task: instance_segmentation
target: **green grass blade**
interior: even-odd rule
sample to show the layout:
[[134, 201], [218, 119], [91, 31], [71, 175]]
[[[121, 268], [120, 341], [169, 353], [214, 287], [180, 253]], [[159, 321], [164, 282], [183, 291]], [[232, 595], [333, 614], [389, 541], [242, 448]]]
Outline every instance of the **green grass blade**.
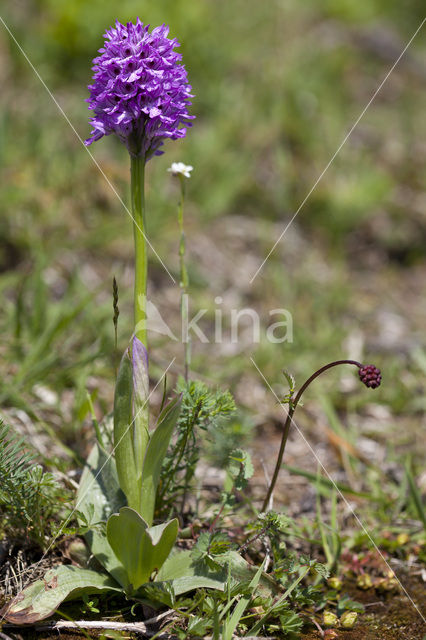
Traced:
[[332, 563], [332, 553], [330, 547], [328, 543], [327, 537], [324, 526], [322, 520], [320, 492], [318, 488], [321, 478], [320, 471], [320, 467], [318, 467], [317, 480], [316, 487], [317, 485], [316, 500], [317, 520], [320, 533], [323, 550], [326, 558], [327, 564], [330, 567]]
[[250, 595], [241, 597], [230, 618], [225, 621], [222, 636], [222, 640], [232, 640], [233, 635], [244, 612], [252, 598], [256, 590], [262, 575], [263, 570], [265, 563], [265, 559], [256, 572], [249, 585]]
[[422, 500], [422, 498], [416, 484], [413, 474], [412, 474], [410, 462], [407, 459], [405, 467], [405, 471], [406, 477], [408, 481], [409, 492], [419, 518], [423, 524], [423, 525], [426, 530], [426, 512]]
[[302, 573], [290, 586], [285, 592], [266, 612], [262, 617], [248, 632], [245, 637], [250, 636], [254, 636], [258, 635], [269, 616], [273, 613], [274, 609], [282, 603], [292, 592], [308, 573], [311, 567], [307, 567]]
[[[374, 502], [382, 502], [382, 498], [372, 497], [369, 493], [357, 491], [348, 486], [341, 483], [332, 481], [326, 477], [322, 476], [318, 482], [318, 488], [322, 495], [329, 497], [332, 489], [337, 488], [342, 493], [355, 496], [360, 498], [364, 498]], [[283, 464], [282, 467], [288, 470], [292, 474], [304, 477], [311, 481], [314, 485], [317, 481], [317, 477], [316, 474], [305, 470]]]

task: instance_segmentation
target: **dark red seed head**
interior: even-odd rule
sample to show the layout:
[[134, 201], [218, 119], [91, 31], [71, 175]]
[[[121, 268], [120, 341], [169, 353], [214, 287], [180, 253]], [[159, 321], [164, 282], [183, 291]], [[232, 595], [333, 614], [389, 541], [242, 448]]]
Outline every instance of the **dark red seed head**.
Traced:
[[369, 388], [375, 389], [380, 386], [382, 377], [380, 369], [371, 364], [372, 365], [364, 365], [359, 368], [359, 376], [361, 381]]

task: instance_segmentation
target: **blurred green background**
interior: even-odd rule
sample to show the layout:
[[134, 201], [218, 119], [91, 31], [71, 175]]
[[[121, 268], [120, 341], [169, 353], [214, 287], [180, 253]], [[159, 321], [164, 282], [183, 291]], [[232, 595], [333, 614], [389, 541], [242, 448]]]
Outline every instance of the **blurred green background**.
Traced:
[[[150, 241], [178, 281], [177, 183], [166, 170], [174, 160], [195, 166], [187, 186], [186, 221], [192, 311], [209, 309], [200, 324], [211, 339], [210, 344], [193, 343], [193, 375], [234, 391], [238, 403], [260, 427], [277, 416], [278, 408], [248, 357], [252, 355], [276, 391], [285, 393], [280, 372], [283, 367], [295, 373], [298, 383], [325, 362], [346, 356], [372, 361], [383, 369], [384, 385], [375, 393], [359, 388], [352, 374], [333, 373], [319, 385], [356, 441], [362, 427], [381, 445], [374, 455], [399, 457], [419, 449], [426, 359], [423, 339], [424, 319], [426, 107], [426, 28], [422, 29], [252, 284], [250, 280], [424, 17], [424, 3], [418, 0], [402, 3], [391, 0], [305, 0], [230, 0], [86, 1], [31, 0], [3, 3], [0, 14], [81, 137], [88, 137], [87, 85], [91, 76], [91, 61], [102, 44], [102, 34], [114, 21], [141, 20], [154, 26], [166, 22], [179, 41], [195, 96], [192, 111], [197, 117], [185, 140], [165, 145], [165, 155], [150, 162], [147, 173], [148, 226]], [[111, 285], [115, 274], [120, 288], [119, 351], [124, 349], [132, 329], [132, 224], [118, 199], [2, 24], [0, 24], [0, 75], [2, 90], [0, 122], [1, 183], [0, 256], [0, 288], [3, 302], [0, 320], [0, 400], [9, 421], [27, 421], [80, 451], [91, 432], [87, 422], [86, 387], [95, 395], [97, 413], [110, 411], [115, 367]], [[294, 342], [272, 346], [263, 336], [259, 346], [242, 330], [239, 344], [213, 342], [215, 311], [222, 309], [226, 333], [231, 309], [256, 308], [265, 327], [271, 322], [269, 310], [284, 307], [292, 313]], [[126, 150], [110, 136], [89, 148], [116, 191], [128, 203], [129, 170]], [[179, 334], [179, 290], [152, 254], [149, 294], [172, 329]], [[182, 368], [181, 345], [153, 334], [151, 354], [153, 379], [159, 376], [174, 355], [178, 356], [169, 383]], [[313, 433], [321, 420], [328, 421], [321, 398], [312, 391], [307, 422]]]

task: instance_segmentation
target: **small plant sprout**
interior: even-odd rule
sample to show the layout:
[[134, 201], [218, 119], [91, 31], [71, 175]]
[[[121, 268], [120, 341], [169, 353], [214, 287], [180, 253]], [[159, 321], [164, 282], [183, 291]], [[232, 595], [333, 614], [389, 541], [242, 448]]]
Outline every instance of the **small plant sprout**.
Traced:
[[342, 628], [347, 629], [351, 629], [355, 626], [357, 619], [358, 615], [357, 612], [353, 611], [347, 611], [342, 614], [342, 615], [340, 619], [340, 623]]
[[33, 454], [28, 452], [27, 444], [23, 438], [19, 438], [9, 426], [4, 424], [0, 418], [0, 509], [2, 525], [6, 530], [13, 530], [17, 540], [29, 540], [44, 549], [50, 536], [56, 526], [54, 514], [67, 508], [71, 497], [58, 483], [52, 473], [44, 472], [42, 467], [36, 463]]
[[[178, 207], [178, 221], [180, 234], [179, 253], [180, 264], [181, 312], [182, 327], [188, 327], [188, 288], [189, 282], [187, 270], [185, 262], [186, 245], [184, 229], [184, 221], [183, 216], [184, 210], [185, 188], [185, 178], [190, 178], [193, 167], [186, 165], [182, 162], [173, 163], [168, 170], [174, 176], [179, 178], [180, 182], [180, 199]], [[185, 381], [188, 383], [191, 352], [190, 339], [189, 335], [183, 336], [184, 348], [184, 373]]]
[[375, 389], [381, 384], [382, 375], [379, 369], [373, 365], [364, 365], [356, 361], [347, 359], [330, 362], [319, 369], [307, 379], [298, 392], [295, 395], [294, 378], [284, 370], [284, 375], [289, 386], [289, 392], [282, 401], [282, 403], [288, 404], [288, 412], [286, 421], [284, 427], [281, 442], [273, 475], [262, 506], [262, 511], [266, 511], [270, 502], [271, 497], [276, 484], [279, 473], [282, 463], [290, 428], [294, 413], [300, 401], [303, 394], [308, 387], [316, 378], [329, 369], [339, 365], [348, 364], [358, 367], [359, 378], [368, 388]]

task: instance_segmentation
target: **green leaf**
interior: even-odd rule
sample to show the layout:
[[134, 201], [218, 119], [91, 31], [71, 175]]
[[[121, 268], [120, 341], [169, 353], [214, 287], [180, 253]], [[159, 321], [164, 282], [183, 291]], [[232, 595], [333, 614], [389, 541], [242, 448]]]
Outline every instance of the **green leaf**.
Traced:
[[336, 488], [343, 493], [367, 499], [373, 502], [378, 502], [382, 501], [382, 497], [378, 498], [370, 495], [370, 493], [357, 491], [348, 486], [338, 482], [333, 482], [326, 477], [322, 476], [318, 479], [317, 473], [307, 471], [284, 464], [281, 466], [292, 474], [305, 477], [314, 483], [317, 483], [317, 490], [321, 491], [321, 494], [328, 498], [330, 497], [331, 490]]
[[61, 565], [47, 572], [42, 580], [38, 580], [27, 587], [0, 611], [0, 615], [11, 623], [18, 624], [32, 624], [53, 614], [62, 602], [66, 599], [75, 599], [87, 595], [108, 591], [122, 592], [120, 586], [109, 575], [68, 565]]
[[133, 433], [133, 446], [138, 483], [140, 488], [144, 457], [149, 440], [149, 429], [148, 425], [149, 409], [148, 405], [149, 389], [148, 360], [148, 356], [146, 348], [135, 335], [132, 342], [133, 395], [133, 400], [134, 422], [132, 431]]
[[153, 520], [157, 488], [160, 476], [162, 464], [167, 451], [172, 433], [179, 416], [181, 403], [181, 397], [177, 397], [166, 406], [159, 416], [157, 426], [151, 437], [146, 451], [143, 468], [140, 506], [139, 513], [150, 526]]
[[337, 605], [337, 613], [340, 617], [344, 611], [355, 611], [359, 613], [365, 613], [365, 608], [363, 604], [357, 601], [351, 599], [349, 595], [345, 594], [339, 598]]
[[315, 561], [312, 561], [312, 568], [319, 576], [325, 580], [329, 577], [330, 573], [329, 569], [323, 564]]
[[176, 540], [178, 532], [178, 523], [177, 518], [157, 526], [150, 527], [136, 511], [128, 507], [123, 507], [118, 514], [112, 514], [107, 523], [107, 539], [112, 548], [126, 570], [131, 590], [135, 591], [143, 584], [148, 582], [153, 571], [161, 568], [168, 556]]
[[304, 620], [298, 614], [293, 611], [284, 611], [279, 617], [280, 622], [282, 629], [287, 634], [296, 634], [300, 632], [304, 624]]
[[219, 570], [211, 571], [204, 562], [197, 562], [192, 556], [190, 551], [176, 551], [170, 554], [155, 578], [155, 582], [168, 582], [172, 585], [175, 595], [179, 595], [198, 588], [210, 588], [224, 591], [227, 574], [226, 570]]
[[[96, 443], [91, 451], [82, 474], [77, 494], [76, 508], [84, 517], [78, 517], [79, 524], [84, 526], [101, 522], [105, 522], [114, 511], [118, 511], [126, 502], [125, 497], [119, 486], [115, 463], [112, 457]], [[92, 553], [104, 567], [124, 588], [128, 587], [126, 573], [114, 553], [107, 540], [105, 532], [97, 526], [92, 528], [85, 534], [85, 538]]]
[[194, 616], [189, 619], [187, 630], [187, 633], [192, 636], [204, 637], [207, 633], [208, 629], [210, 629], [211, 625], [209, 618], [202, 618], [198, 616]]
[[214, 561], [217, 555], [225, 554], [232, 549], [232, 543], [229, 537], [225, 532], [220, 531], [216, 531], [212, 533], [204, 532], [200, 533], [196, 543], [191, 550], [191, 555], [195, 561], [203, 560], [210, 568], [218, 567], [218, 563]]
[[126, 495], [128, 504], [132, 508], [139, 510], [139, 493], [135, 460], [134, 455], [132, 432], [132, 405], [133, 375], [132, 368], [127, 349], [121, 361], [117, 377], [114, 399], [114, 445], [116, 465], [120, 486]]
[[235, 489], [240, 490], [244, 489], [247, 484], [247, 480], [253, 476], [254, 470], [250, 454], [246, 451], [242, 449], [235, 449], [230, 454], [228, 468], [227, 470], [233, 482]]
[[295, 380], [292, 374], [285, 370], [283, 370], [283, 374], [286, 379], [288, 386], [289, 391], [280, 401], [281, 404], [288, 404], [290, 409], [293, 407], [294, 396], [295, 390]]
[[[222, 554], [214, 556], [215, 561], [222, 566], [226, 568], [230, 565], [231, 569], [231, 574], [234, 579], [240, 582], [250, 582], [258, 570], [258, 567], [251, 565], [236, 551], [230, 551], [226, 554]], [[279, 593], [280, 589], [279, 584], [269, 575], [262, 572], [258, 587], [260, 595], [267, 597]]]
[[249, 631], [246, 635], [249, 636], [254, 636], [259, 634], [263, 626], [269, 617], [274, 611], [279, 609], [289, 596], [292, 592], [308, 573], [310, 569], [310, 566], [307, 566], [301, 573], [291, 584], [287, 589], [284, 594], [269, 607], [265, 613], [255, 624]]
[[[242, 596], [239, 600], [231, 616], [224, 623], [224, 628], [222, 636], [223, 640], [232, 640], [234, 632], [236, 629], [240, 620], [250, 601], [254, 595], [259, 584], [262, 574], [266, 559], [261, 565], [257, 570], [248, 586], [249, 595]], [[231, 573], [232, 575], [232, 568]]]
[[229, 460], [229, 466], [228, 468], [231, 475], [235, 478], [241, 474], [244, 480], [251, 478], [253, 476], [254, 470], [250, 454], [246, 451], [242, 449], [236, 449], [231, 452]]
[[412, 474], [410, 461], [407, 459], [405, 467], [405, 471], [406, 477], [408, 481], [409, 492], [419, 518], [423, 524], [423, 525], [426, 530], [426, 513], [425, 509], [423, 505], [422, 498], [416, 484], [413, 474]]
[[171, 582], [150, 582], [143, 585], [138, 592], [137, 598], [149, 603], [152, 607], [155, 604], [161, 604], [165, 605], [169, 608], [174, 608], [176, 603], [176, 597]]

